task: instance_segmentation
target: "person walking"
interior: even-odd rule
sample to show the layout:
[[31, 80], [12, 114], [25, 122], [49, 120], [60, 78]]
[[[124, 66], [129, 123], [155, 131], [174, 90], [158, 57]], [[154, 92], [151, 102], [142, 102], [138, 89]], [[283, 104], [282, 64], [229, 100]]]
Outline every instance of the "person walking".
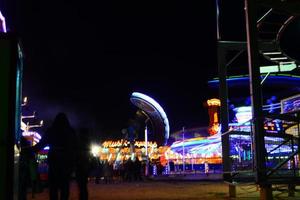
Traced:
[[32, 152], [30, 149], [31, 144], [30, 143], [24, 136], [21, 136], [20, 143], [20, 151], [19, 177], [19, 182], [18, 180], [19, 186], [19, 191], [18, 200], [26, 200], [27, 198], [27, 191], [30, 185], [30, 179], [31, 181], [30, 172], [30, 160]]
[[47, 145], [49, 145], [48, 161], [49, 167], [48, 175], [49, 179], [49, 196], [50, 200], [68, 200], [69, 196], [69, 185], [72, 173], [74, 169], [76, 152], [78, 141], [76, 134], [74, 130], [71, 126], [67, 117], [66, 113], [58, 113], [56, 116], [52, 125], [45, 133], [39, 143], [33, 147], [34, 151], [38, 151]]
[[81, 128], [79, 131], [79, 135], [78, 137], [80, 141], [79, 145], [78, 145], [76, 165], [76, 179], [79, 189], [79, 200], [88, 200], [88, 192], [87, 185], [89, 172], [91, 167], [90, 158], [89, 136], [89, 130], [86, 128]]

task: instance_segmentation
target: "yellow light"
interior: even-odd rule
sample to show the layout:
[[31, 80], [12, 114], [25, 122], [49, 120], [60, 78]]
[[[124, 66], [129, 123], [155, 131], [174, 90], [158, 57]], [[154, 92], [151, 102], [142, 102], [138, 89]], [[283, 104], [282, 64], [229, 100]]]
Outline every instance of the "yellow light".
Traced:
[[28, 101], [28, 98], [26, 97], [23, 98], [23, 102], [25, 105]]
[[99, 153], [100, 151], [100, 146], [96, 145], [92, 145], [91, 149], [91, 153], [94, 154], [92, 155], [96, 157]]
[[207, 100], [208, 107], [209, 106], [220, 106], [220, 104], [221, 104], [219, 99], [214, 98], [212, 99]]
[[218, 113], [214, 113], [214, 121], [212, 122], [217, 123], [219, 122], [218, 117]]

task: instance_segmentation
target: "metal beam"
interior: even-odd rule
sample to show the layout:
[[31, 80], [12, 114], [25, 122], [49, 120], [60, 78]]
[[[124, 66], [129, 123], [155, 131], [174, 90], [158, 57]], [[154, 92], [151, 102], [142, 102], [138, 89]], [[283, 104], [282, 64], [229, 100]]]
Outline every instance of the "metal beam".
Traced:
[[[228, 98], [228, 90], [226, 78], [227, 73], [226, 62], [226, 51], [222, 46], [218, 46], [218, 67], [220, 84], [219, 85], [219, 96], [221, 104], [220, 111], [221, 129], [222, 133], [224, 133], [228, 131], [228, 102], [227, 104]], [[231, 171], [230, 160], [230, 156], [229, 151], [230, 147], [229, 140], [229, 134], [223, 134], [222, 137], [222, 151], [223, 167], [223, 171], [227, 172]], [[231, 175], [228, 173], [223, 173], [223, 177], [225, 181], [231, 182]]]
[[218, 41], [218, 46], [227, 50], [242, 50], [246, 49], [246, 47], [247, 43], [243, 41]]
[[254, 144], [253, 142], [254, 150], [254, 157], [256, 177], [256, 182], [262, 186], [263, 186], [267, 179], [266, 174], [266, 162], [265, 158], [266, 152], [264, 138], [263, 114], [262, 109], [262, 99], [260, 79], [259, 62], [259, 49], [258, 44], [257, 21], [256, 17], [257, 5], [256, 1], [249, 0], [245, 0], [245, 7], [247, 39], [247, 44], [248, 60], [249, 68], [250, 90], [250, 94], [252, 102], [253, 124], [253, 128]]
[[16, 122], [21, 118], [17, 118], [16, 101], [16, 90], [17, 60], [17, 39], [15, 35], [9, 34], [0, 34], [0, 53], [1, 57], [0, 62], [0, 78], [1, 82], [0, 87], [0, 111], [0, 122], [1, 120], [0, 129], [0, 156], [1, 160], [0, 171], [0, 199], [12, 200], [14, 195], [14, 179], [15, 175], [13, 169], [14, 171], [14, 154], [15, 134], [17, 131]]

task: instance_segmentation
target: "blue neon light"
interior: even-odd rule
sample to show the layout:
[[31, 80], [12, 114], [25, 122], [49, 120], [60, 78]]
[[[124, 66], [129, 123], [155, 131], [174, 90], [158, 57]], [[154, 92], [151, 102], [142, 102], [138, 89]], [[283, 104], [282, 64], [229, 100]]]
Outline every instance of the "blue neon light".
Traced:
[[[300, 77], [299, 76], [285, 75], [271, 75], [267, 78], [272, 80], [274, 81], [279, 80], [277, 81], [283, 80], [296, 81], [300, 81]], [[248, 81], [249, 79], [249, 77], [247, 76], [242, 77], [242, 76], [240, 77], [231, 77], [227, 79], [228, 82], [243, 81]], [[213, 84], [219, 84], [219, 79], [213, 79], [215, 80], [208, 81], [208, 83]], [[263, 75], [262, 77], [264, 77]]]
[[50, 150], [50, 148], [51, 147], [48, 146], [44, 147], [43, 151], [44, 150]]
[[170, 130], [169, 125], [169, 121], [165, 112], [161, 106], [152, 98], [144, 94], [137, 92], [133, 92], [132, 95], [132, 97], [139, 98], [144, 100], [148, 102], [153, 106], [155, 107], [155, 108], [159, 113], [163, 120], [165, 127], [165, 139], [168, 139], [169, 137], [169, 132]]

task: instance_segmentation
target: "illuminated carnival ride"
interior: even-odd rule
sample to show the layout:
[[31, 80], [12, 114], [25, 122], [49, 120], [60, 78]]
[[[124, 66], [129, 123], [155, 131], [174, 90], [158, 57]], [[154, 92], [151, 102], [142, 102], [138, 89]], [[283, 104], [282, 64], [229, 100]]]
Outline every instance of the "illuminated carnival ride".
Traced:
[[[148, 141], [140, 140], [144, 137], [137, 138], [134, 142], [134, 152], [131, 151], [130, 145], [130, 141], [124, 139], [116, 141], [105, 141], [100, 145], [94, 148], [93, 155], [98, 157], [102, 160], [108, 160], [112, 162], [121, 162], [130, 158], [144, 160], [146, 156], [151, 160], [158, 160], [166, 168], [165, 174], [172, 173], [194, 171], [198, 170], [203, 171], [205, 162], [209, 164], [211, 169], [218, 173], [222, 173], [222, 155], [221, 128], [219, 118], [220, 101], [217, 99], [210, 99], [206, 102], [208, 110], [209, 119], [209, 123], [208, 127], [191, 128], [180, 130], [170, 134], [170, 137], [176, 141], [169, 145], [165, 145], [169, 135], [169, 124], [165, 113], [158, 103], [148, 96], [140, 93], [132, 93], [131, 102], [144, 112], [142, 113], [146, 119], [150, 120], [149, 126], [153, 126], [151, 134], [156, 135]], [[253, 165], [252, 139], [250, 135], [252, 115], [251, 107], [246, 103], [237, 98], [235, 104], [240, 106], [230, 108], [232, 113], [229, 125], [230, 131], [236, 133], [230, 135], [230, 156], [235, 170], [244, 169], [250, 169]], [[277, 164], [281, 160], [287, 157], [298, 147], [290, 142], [282, 144], [284, 139], [277, 137], [270, 137], [266, 136], [266, 151], [269, 152], [268, 157], [268, 165], [272, 166]], [[283, 99], [278, 103], [277, 97], [272, 96], [265, 102], [269, 103], [263, 106], [265, 112], [272, 114], [299, 109], [300, 105], [300, 95], [296, 95], [291, 97]], [[282, 120], [266, 120], [264, 127], [265, 131], [270, 134], [282, 134], [283, 131], [291, 135], [296, 133], [297, 124], [287, 124]], [[294, 80], [300, 81], [300, 77], [284, 77], [275, 77], [270, 84], [274, 86], [274, 82], [280, 84], [287, 81], [288, 88], [292, 84], [297, 84]], [[240, 78], [234, 80], [240, 82], [247, 77]], [[293, 163], [290, 162], [285, 165], [289, 168]], [[213, 80], [213, 85], [218, 81]], [[293, 78], [293, 82], [290, 82], [290, 78]], [[299, 162], [295, 160], [295, 165]]]

